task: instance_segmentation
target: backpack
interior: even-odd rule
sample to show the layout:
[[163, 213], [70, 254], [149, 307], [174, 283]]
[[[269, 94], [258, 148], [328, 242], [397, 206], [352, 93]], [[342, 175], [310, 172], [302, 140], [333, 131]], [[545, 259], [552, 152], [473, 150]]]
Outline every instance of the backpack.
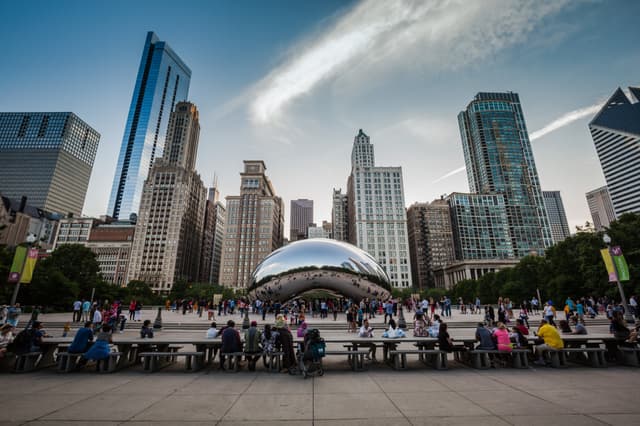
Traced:
[[29, 352], [31, 348], [32, 343], [34, 336], [34, 330], [31, 328], [25, 328], [24, 330], [20, 331], [11, 343], [7, 347], [7, 351], [13, 353], [17, 355], [21, 355]]

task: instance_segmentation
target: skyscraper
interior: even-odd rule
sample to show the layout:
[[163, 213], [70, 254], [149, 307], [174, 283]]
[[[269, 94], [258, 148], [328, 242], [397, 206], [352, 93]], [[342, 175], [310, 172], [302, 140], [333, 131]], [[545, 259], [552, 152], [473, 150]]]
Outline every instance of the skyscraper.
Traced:
[[13, 112], [0, 114], [0, 157], [2, 161], [0, 169], [0, 194], [19, 201], [23, 196], [27, 197], [27, 204], [50, 212], [81, 216], [84, 201], [98, 146], [100, 135], [72, 112]]
[[543, 191], [543, 196], [549, 220], [554, 244], [558, 243], [570, 236], [570, 232], [566, 215], [561, 196], [559, 191]]
[[175, 103], [187, 99], [191, 74], [191, 71], [166, 42], [160, 40], [153, 32], [149, 32], [146, 38], [117, 164], [108, 207], [108, 215], [117, 218], [128, 219], [130, 214], [138, 212], [144, 183], [155, 160], [163, 155], [169, 115], [174, 109]]
[[220, 284], [228, 287], [241, 288], [246, 287], [251, 274], [260, 261], [274, 250], [282, 246], [284, 235], [284, 205], [282, 199], [276, 195], [274, 188], [265, 173], [266, 167], [263, 161], [252, 161], [244, 160], [244, 170], [241, 174], [241, 181], [240, 196], [226, 196], [227, 216], [220, 271]]
[[629, 90], [637, 102], [632, 103], [632, 99], [628, 98], [619, 87], [589, 124], [589, 127], [604, 174], [616, 217], [628, 212], [640, 213], [640, 88], [629, 86]]
[[332, 206], [332, 238], [341, 241], [349, 241], [348, 222], [348, 201], [347, 194], [343, 194], [340, 189], [336, 190], [334, 187], [333, 191]]
[[516, 259], [534, 253], [542, 254], [552, 243], [551, 232], [524, 118], [518, 94], [510, 92], [504, 93], [486, 93], [482, 92], [477, 94], [464, 111], [459, 114], [458, 118], [469, 184], [472, 193], [485, 194], [499, 194], [503, 197], [512, 249]]
[[612, 202], [607, 187], [603, 185], [603, 187], [587, 192], [586, 197], [593, 222], [596, 231], [602, 231], [609, 227], [610, 223], [616, 219]]
[[223, 204], [219, 200], [219, 195], [217, 179], [214, 179], [214, 185], [209, 190], [208, 198], [206, 201], [203, 238], [200, 267], [200, 281], [214, 284], [218, 284], [222, 247], [222, 242], [224, 235], [224, 227], [226, 215], [226, 210]]
[[295, 200], [291, 200], [290, 227], [289, 241], [294, 241], [307, 238], [308, 234], [307, 230], [313, 222], [313, 200], [305, 199], [299, 199]]
[[407, 218], [408, 236], [412, 273], [414, 287], [422, 289], [430, 288], [435, 286], [435, 280], [434, 271], [451, 263], [455, 260], [453, 232], [451, 222], [450, 208], [446, 200], [436, 200], [430, 203], [415, 203], [407, 209]]
[[200, 176], [195, 172], [195, 165], [200, 128], [198, 111], [195, 105], [188, 102], [179, 102], [171, 114], [167, 135], [167, 145], [163, 156], [155, 162], [144, 187], [132, 250], [127, 281], [141, 280], [149, 284], [152, 289], [165, 293], [169, 291], [174, 283], [179, 280], [194, 281], [198, 279], [204, 220], [206, 192]]
[[374, 150], [368, 136], [360, 129], [354, 140], [352, 152], [352, 170], [348, 180], [348, 190], [347, 197], [348, 203], [349, 239], [351, 243], [368, 252], [380, 263], [387, 273], [393, 286], [400, 288], [406, 288], [412, 285], [411, 269], [407, 233], [407, 221], [404, 200], [403, 180], [401, 167], [375, 167]]

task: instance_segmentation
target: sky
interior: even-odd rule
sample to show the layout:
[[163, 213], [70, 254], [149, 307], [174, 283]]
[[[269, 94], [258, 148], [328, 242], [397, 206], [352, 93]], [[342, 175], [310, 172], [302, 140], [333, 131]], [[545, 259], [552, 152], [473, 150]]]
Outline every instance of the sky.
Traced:
[[405, 203], [427, 202], [449, 193], [469, 191], [456, 115], [481, 91], [515, 91], [520, 97], [543, 190], [560, 190], [571, 229], [591, 219], [584, 193], [606, 184], [587, 125], [602, 103], [619, 87], [640, 85], [640, 28], [637, 24], [640, 2], [617, 0], [482, 0], [238, 1], [119, 1], [101, 2], [67, 0], [55, 2], [45, 1], [0, 2], [0, 39], [4, 41], [0, 67], [0, 111], [73, 111], [102, 135], [83, 211], [88, 217], [105, 214], [146, 32], [153, 31], [171, 46], [192, 70], [189, 99], [199, 107], [201, 128], [197, 168], [207, 186], [217, 174], [222, 196], [239, 194], [243, 159], [263, 159], [276, 192], [284, 199], [288, 226], [290, 199], [314, 199], [314, 221], [331, 220], [332, 188], [346, 189], [353, 139], [361, 127], [371, 138], [378, 166], [403, 166]]

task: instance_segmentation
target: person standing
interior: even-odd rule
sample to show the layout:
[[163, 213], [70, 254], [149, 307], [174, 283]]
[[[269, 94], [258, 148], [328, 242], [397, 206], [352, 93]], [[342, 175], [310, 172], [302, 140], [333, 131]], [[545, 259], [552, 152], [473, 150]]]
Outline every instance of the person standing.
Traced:
[[141, 321], [141, 317], [142, 303], [139, 301], [135, 301], [134, 316], [134, 320], [137, 321]]
[[73, 315], [72, 322], [80, 322], [81, 320], [81, 315], [82, 301], [80, 300], [76, 300], [73, 304]]
[[136, 300], [134, 299], [132, 299], [129, 305], [129, 310], [128, 308], [129, 314], [129, 320], [134, 320], [135, 316]]
[[90, 315], [89, 314], [91, 307], [91, 303], [90, 301], [85, 299], [82, 304], [82, 314], [81, 321], [88, 322], [86, 321], [91, 321]]

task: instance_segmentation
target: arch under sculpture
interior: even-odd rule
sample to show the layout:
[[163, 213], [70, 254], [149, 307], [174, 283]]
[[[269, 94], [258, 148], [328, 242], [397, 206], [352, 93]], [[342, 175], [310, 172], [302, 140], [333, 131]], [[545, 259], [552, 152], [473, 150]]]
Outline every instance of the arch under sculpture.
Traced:
[[366, 252], [350, 244], [330, 239], [309, 239], [294, 242], [271, 253], [257, 266], [251, 277], [248, 293], [250, 299], [270, 300], [283, 302], [299, 296], [304, 293], [316, 289], [322, 289], [337, 292], [358, 301], [364, 298], [375, 298], [385, 300], [391, 297], [391, 287], [389, 278], [383, 269], [373, 257]]

